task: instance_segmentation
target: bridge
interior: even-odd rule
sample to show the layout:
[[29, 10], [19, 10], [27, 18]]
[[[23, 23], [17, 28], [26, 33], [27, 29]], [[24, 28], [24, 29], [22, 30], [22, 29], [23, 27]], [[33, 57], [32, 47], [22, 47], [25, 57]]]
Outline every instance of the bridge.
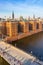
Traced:
[[30, 54], [28, 54], [25, 52], [9, 44], [5, 42], [0, 40], [0, 56], [4, 58], [10, 65], [43, 65], [43, 62], [38, 60], [38, 59]]
[[6, 22], [1, 22], [0, 25], [1, 23], [0, 28], [0, 37], [2, 34], [2, 39], [3, 37], [5, 41], [13, 41], [21, 39], [26, 37], [40, 32], [43, 31], [43, 25], [42, 21], [36, 20], [25, 21], [27, 22], [23, 21], [21, 21], [17, 22], [13, 21], [13, 23], [11, 20]]
[[[11, 28], [10, 33], [7, 33], [10, 35], [5, 38], [5, 40], [9, 41], [13, 41], [21, 39], [34, 34], [38, 33], [43, 31], [43, 25], [42, 21], [33, 21], [35, 20], [28, 22], [20, 21], [19, 23], [17, 22], [7, 22], [7, 24], [12, 25], [13, 27]], [[13, 25], [14, 23], [16, 25], [13, 26]], [[10, 28], [9, 25], [8, 27]], [[12, 24], [10, 24], [10, 23], [11, 23]], [[13, 28], [13, 29], [12, 30], [12, 28]], [[9, 30], [8, 29], [8, 31], [9, 31]]]

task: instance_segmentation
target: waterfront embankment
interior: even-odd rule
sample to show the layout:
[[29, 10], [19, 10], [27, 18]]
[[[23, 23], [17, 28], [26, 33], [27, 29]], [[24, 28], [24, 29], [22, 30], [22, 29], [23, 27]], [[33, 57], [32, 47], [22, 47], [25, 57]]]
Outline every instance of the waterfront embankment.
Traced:
[[23, 51], [7, 43], [2, 41], [0, 41], [0, 55], [11, 65], [33, 65], [31, 64], [36, 65], [41, 65], [39, 64], [43, 65], [43, 62], [40, 61], [31, 55], [26, 53]]

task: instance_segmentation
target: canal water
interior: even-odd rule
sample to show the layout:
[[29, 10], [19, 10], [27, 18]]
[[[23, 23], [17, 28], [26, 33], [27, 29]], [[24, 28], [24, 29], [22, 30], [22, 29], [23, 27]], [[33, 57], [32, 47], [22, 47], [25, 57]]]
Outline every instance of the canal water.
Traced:
[[17, 47], [23, 50], [28, 53], [30, 53], [35, 56], [40, 60], [43, 61], [43, 32], [41, 32], [36, 34], [35, 34], [27, 37], [18, 41], [13, 42], [13, 45], [15, 43]]
[[[36, 34], [35, 34], [22, 39], [11, 43], [9, 44], [13, 44], [15, 46], [16, 44], [16, 46], [29, 54], [30, 53], [35, 56], [40, 60], [43, 61], [43, 32], [41, 32]], [[0, 57], [0, 65], [9, 65], [4, 59]]]

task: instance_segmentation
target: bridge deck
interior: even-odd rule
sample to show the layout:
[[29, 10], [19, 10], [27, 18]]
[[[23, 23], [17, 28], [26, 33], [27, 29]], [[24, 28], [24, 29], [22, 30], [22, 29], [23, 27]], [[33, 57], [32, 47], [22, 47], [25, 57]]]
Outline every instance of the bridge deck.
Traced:
[[39, 64], [43, 65], [43, 62], [42, 62], [38, 60], [34, 57], [33, 56], [28, 54], [21, 50], [20, 50], [17, 48], [9, 44], [2, 41], [0, 41], [0, 55], [11, 65], [41, 65]]

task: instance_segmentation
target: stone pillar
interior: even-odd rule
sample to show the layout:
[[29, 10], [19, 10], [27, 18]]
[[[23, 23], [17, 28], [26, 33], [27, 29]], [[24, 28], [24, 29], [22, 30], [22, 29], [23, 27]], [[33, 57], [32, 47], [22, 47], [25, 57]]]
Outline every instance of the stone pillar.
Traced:
[[7, 22], [6, 23], [7, 35], [11, 37], [14, 36], [16, 36], [18, 33], [18, 22], [9, 22], [11, 21]]
[[18, 32], [18, 22], [11, 22], [11, 36], [17, 36]]
[[24, 26], [24, 33], [28, 33], [29, 31], [29, 22], [23, 22], [25, 23]]
[[2, 22], [4, 21], [0, 22], [0, 32], [4, 35], [6, 35], [6, 21]]
[[41, 32], [42, 30], [42, 22], [40, 20], [39, 24], [39, 28]]
[[33, 25], [33, 30], [35, 33], [36, 29], [36, 22], [34, 20]]

